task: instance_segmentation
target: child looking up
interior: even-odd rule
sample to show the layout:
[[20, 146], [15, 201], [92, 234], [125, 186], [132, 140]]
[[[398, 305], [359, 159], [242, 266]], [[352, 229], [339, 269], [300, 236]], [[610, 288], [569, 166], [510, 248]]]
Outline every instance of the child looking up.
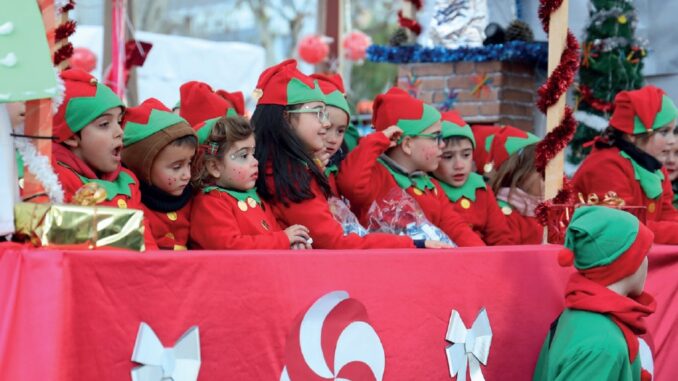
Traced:
[[497, 204], [494, 193], [484, 180], [482, 176], [472, 171], [473, 163], [473, 151], [475, 147], [475, 140], [470, 127], [455, 111], [442, 113], [442, 125], [441, 132], [445, 143], [439, 165], [433, 174], [439, 181], [442, 188], [449, 199], [454, 205], [456, 210], [464, 219], [470, 223], [473, 229], [483, 240], [487, 245], [509, 245], [514, 243], [514, 239], [508, 227], [506, 219]]
[[429, 221], [441, 229], [459, 246], [480, 246], [485, 244], [457, 212], [436, 180], [429, 177], [428, 173], [437, 169], [440, 159], [442, 143], [440, 113], [434, 108], [411, 96], [402, 89], [392, 88], [385, 94], [377, 96], [374, 103], [373, 123], [377, 132], [362, 139], [358, 145], [344, 160], [337, 181], [340, 192], [349, 199], [351, 206], [362, 223], [367, 224], [369, 209], [373, 202], [382, 200], [394, 188], [400, 187], [416, 200]]
[[634, 380], [651, 381], [651, 374], [642, 367], [639, 350], [650, 350], [646, 343], [641, 347], [639, 338], [646, 330], [644, 318], [654, 312], [656, 305], [654, 298], [643, 291], [648, 269], [647, 254], [653, 242], [653, 233], [629, 213], [601, 206], [584, 206], [575, 210], [566, 233], [564, 250], [559, 254], [559, 262], [564, 266], [574, 265], [577, 270], [570, 278], [565, 291], [565, 309], [551, 326], [540, 353], [533, 380], [538, 381], [573, 380]]
[[678, 244], [678, 212], [672, 205], [673, 193], [669, 176], [657, 158], [675, 138], [673, 133], [678, 112], [672, 100], [660, 89], [653, 86], [646, 86], [638, 90], [620, 92], [615, 98], [615, 109], [603, 138], [596, 141], [594, 149], [582, 164], [573, 179], [574, 190], [584, 195], [595, 194], [601, 199], [612, 190], [629, 206], [645, 206], [646, 225], [655, 233], [655, 243]]
[[127, 109], [123, 119], [123, 142], [122, 161], [140, 180], [141, 199], [146, 217], [149, 221], [153, 236], [160, 249], [171, 250], [185, 250], [188, 241], [191, 204], [193, 190], [190, 184], [191, 176], [191, 164], [197, 148], [197, 139], [193, 130], [184, 119], [174, 113], [156, 99], [150, 98], [137, 107]]

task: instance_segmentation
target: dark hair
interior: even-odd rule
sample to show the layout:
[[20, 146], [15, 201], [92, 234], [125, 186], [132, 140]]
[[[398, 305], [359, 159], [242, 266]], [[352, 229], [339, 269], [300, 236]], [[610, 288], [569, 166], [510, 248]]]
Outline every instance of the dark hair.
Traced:
[[179, 147], [184, 146], [189, 146], [195, 149], [198, 145], [197, 137], [193, 135], [186, 135], [171, 141], [170, 145]]
[[248, 138], [254, 133], [253, 128], [246, 119], [239, 116], [233, 117], [228, 117], [224, 116], [219, 119], [212, 128], [209, 136], [201, 146], [193, 164], [192, 173], [192, 182], [195, 189], [200, 189], [214, 183], [215, 179], [211, 176], [207, 170], [207, 162], [211, 160], [221, 160], [233, 144]]
[[445, 147], [446, 147], [451, 144], [456, 145], [460, 143], [465, 140], [469, 141], [473, 146], [473, 142], [468, 137], [460, 136], [451, 136], [449, 137], [444, 139]]
[[[251, 121], [254, 126], [257, 145], [255, 151], [255, 156], [259, 162], [259, 176], [256, 183], [259, 195], [266, 200], [276, 200], [287, 206], [289, 202], [297, 203], [314, 197], [313, 193], [310, 188], [311, 181], [315, 180], [327, 198], [331, 193], [328, 181], [312, 157], [306, 150], [303, 144], [293, 132], [285, 111], [298, 108], [302, 105], [286, 107], [279, 105], [258, 105], [255, 109]], [[266, 180], [267, 166], [272, 166], [274, 189], [270, 189]]]
[[[629, 141], [626, 137], [626, 135], [630, 135], [619, 130], [609, 125], [602, 133], [602, 140], [596, 142], [596, 147], [601, 148], [608, 148], [614, 146], [616, 146], [616, 142], [623, 140]], [[654, 131], [640, 133], [634, 135], [637, 139], [636, 143], [631, 143], [635, 145], [639, 143], [644, 145], [648, 142], [654, 132]]]

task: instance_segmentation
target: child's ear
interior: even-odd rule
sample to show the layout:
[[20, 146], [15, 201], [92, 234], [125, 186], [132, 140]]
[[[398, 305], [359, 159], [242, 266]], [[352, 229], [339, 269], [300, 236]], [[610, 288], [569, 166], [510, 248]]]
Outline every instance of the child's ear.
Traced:
[[413, 141], [412, 137], [408, 136], [404, 136], [400, 145], [401, 148], [404, 153], [408, 155], [408, 156], [412, 154], [412, 145]]
[[206, 160], [205, 164], [207, 171], [210, 175], [216, 179], [220, 178], [221, 173], [220, 170], [219, 166], [216, 160], [210, 158]]
[[67, 139], [66, 139], [62, 142], [69, 148], [74, 149], [79, 147], [80, 145], [80, 136], [77, 134], [73, 134], [72, 136]]

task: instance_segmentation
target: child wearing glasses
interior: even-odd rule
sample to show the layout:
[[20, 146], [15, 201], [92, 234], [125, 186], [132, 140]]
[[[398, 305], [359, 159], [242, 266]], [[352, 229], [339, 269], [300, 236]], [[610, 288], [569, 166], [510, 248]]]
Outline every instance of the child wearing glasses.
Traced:
[[194, 185], [198, 191], [193, 201], [191, 216], [190, 241], [191, 248], [216, 250], [225, 249], [299, 249], [310, 248], [311, 243], [307, 228], [301, 225], [293, 225], [284, 230], [279, 227], [270, 207], [261, 200], [255, 187], [258, 174], [258, 163], [254, 156], [255, 146], [255, 138], [253, 128], [243, 117], [219, 117], [215, 122], [202, 127], [198, 134], [206, 136], [201, 141], [200, 152], [194, 166]]
[[287, 60], [264, 71], [260, 76], [255, 93], [258, 97], [258, 102], [252, 118], [257, 144], [255, 156], [259, 162], [259, 174], [257, 188], [261, 197], [269, 202], [279, 222], [286, 226], [303, 223], [308, 225], [314, 248], [325, 249], [398, 248], [431, 247], [443, 247], [441, 243], [430, 241], [413, 241], [410, 237], [376, 233], [362, 237], [352, 233], [344, 234], [342, 227], [333, 217], [327, 199], [332, 193], [328, 180], [318, 163], [316, 154], [325, 151], [325, 136], [330, 125], [328, 112], [325, 107], [325, 97], [316, 81], [297, 70], [296, 60]]
[[342, 194], [348, 198], [354, 211], [363, 224], [367, 224], [369, 209], [373, 202], [382, 200], [394, 188], [400, 187], [416, 200], [429, 221], [441, 229], [459, 246], [481, 246], [485, 244], [457, 212], [436, 180], [429, 177], [428, 173], [433, 172], [438, 166], [441, 154], [442, 141], [440, 115], [436, 109], [411, 96], [402, 89], [392, 88], [386, 93], [376, 97], [373, 107], [373, 125], [377, 132], [361, 139], [358, 145], [345, 159], [337, 179], [338, 187]]
[[493, 191], [485, 182], [481, 175], [473, 171], [473, 152], [476, 143], [470, 126], [454, 111], [449, 111], [442, 113], [441, 132], [445, 143], [438, 168], [433, 172], [433, 176], [438, 179], [443, 190], [454, 206], [456, 211], [468, 221], [472, 228], [483, 240], [487, 245], [510, 245], [515, 242], [506, 220], [498, 205]]
[[601, 199], [612, 190], [629, 206], [643, 206], [647, 225], [655, 234], [655, 243], [668, 244], [678, 244], [678, 211], [672, 206], [673, 194], [670, 177], [658, 159], [666, 148], [675, 142], [674, 132], [678, 110], [672, 100], [659, 88], [652, 86], [646, 86], [638, 90], [620, 92], [615, 98], [615, 108], [609, 122], [609, 126], [601, 138], [596, 139], [593, 151], [584, 161], [573, 179], [574, 190], [584, 195], [595, 194]]
[[543, 200], [544, 180], [535, 168], [535, 154], [536, 144], [540, 139], [532, 134], [511, 126], [474, 126], [473, 131], [477, 146], [475, 152], [476, 165], [483, 170], [495, 195], [501, 211], [506, 217], [509, 228], [513, 233], [515, 244], [540, 244], [543, 239], [543, 228], [536, 217], [535, 208]]

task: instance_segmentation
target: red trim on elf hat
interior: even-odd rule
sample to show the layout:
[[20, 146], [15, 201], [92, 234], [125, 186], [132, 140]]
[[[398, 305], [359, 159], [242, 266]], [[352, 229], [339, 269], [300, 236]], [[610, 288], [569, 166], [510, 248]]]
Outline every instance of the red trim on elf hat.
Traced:
[[173, 112], [168, 108], [162, 102], [155, 98], [149, 98], [140, 104], [136, 107], [127, 108], [126, 112], [123, 119], [122, 125], [123, 129], [126, 124], [130, 122], [140, 124], [148, 124], [151, 113], [154, 109], [171, 113]]
[[209, 119], [224, 116], [227, 114], [228, 109], [232, 107], [230, 102], [222, 96], [216, 93], [208, 84], [197, 81], [193, 81], [183, 84], [180, 88], [180, 116], [188, 121], [191, 126], [195, 125]]
[[228, 101], [235, 110], [238, 115], [244, 116], [245, 112], [245, 101], [243, 93], [239, 91], [232, 92], [228, 92], [224, 90], [217, 90], [216, 93]]
[[476, 146], [473, 153], [473, 158], [478, 172], [482, 174], [489, 172], [496, 167], [492, 162], [492, 168], [488, 171], [485, 167], [490, 161], [490, 151], [487, 151], [485, 147], [487, 138], [497, 133], [500, 128], [499, 126], [485, 125], [472, 125], [471, 127], [476, 142]]
[[372, 123], [376, 131], [381, 131], [397, 123], [400, 119], [413, 120], [420, 119], [424, 111], [424, 102], [411, 96], [407, 91], [397, 87], [393, 87], [384, 94], [378, 94], [373, 103]]
[[615, 108], [609, 122], [611, 126], [627, 134], [634, 134], [635, 117], [638, 117], [648, 131], [652, 131], [652, 126], [657, 115], [661, 111], [663, 96], [666, 93], [661, 89], [654, 86], [646, 86], [640, 89], [629, 91], [623, 91], [617, 94], [614, 101]]
[[321, 74], [318, 73], [310, 75], [310, 77], [318, 80], [318, 83], [322, 91], [326, 95], [338, 90], [343, 94], [345, 94], [343, 79], [339, 74]]
[[314, 88], [314, 84], [313, 79], [299, 71], [297, 68], [297, 61], [294, 59], [288, 59], [274, 66], [268, 68], [262, 72], [257, 83], [253, 96], [257, 98], [257, 104], [270, 104], [288, 106], [288, 99], [287, 88], [290, 81], [295, 78], [311, 88]]
[[73, 98], [88, 97], [94, 97], [97, 91], [97, 79], [90, 74], [82, 70], [76, 69], [69, 69], [63, 71], [59, 74], [64, 82], [65, 88], [63, 100], [57, 111], [53, 116], [53, 135], [57, 138], [57, 142], [61, 142], [74, 135], [66, 120], [66, 110], [70, 100]]

